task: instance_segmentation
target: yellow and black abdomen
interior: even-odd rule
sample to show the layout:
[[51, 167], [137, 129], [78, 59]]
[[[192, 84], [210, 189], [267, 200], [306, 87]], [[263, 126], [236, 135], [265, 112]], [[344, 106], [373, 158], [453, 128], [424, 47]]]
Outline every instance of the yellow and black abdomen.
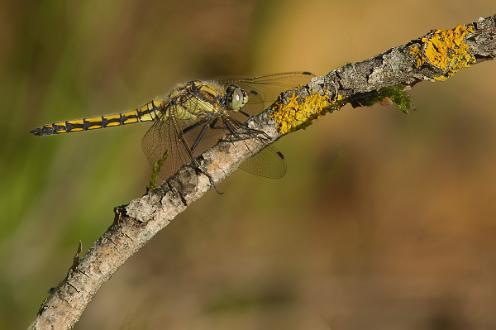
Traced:
[[141, 122], [153, 121], [159, 116], [164, 105], [164, 100], [156, 99], [139, 108], [131, 111], [120, 113], [110, 114], [99, 116], [57, 122], [33, 129], [31, 133], [38, 136], [42, 136], [53, 135], [72, 132], [77, 132], [96, 129], [120, 126], [130, 124]]

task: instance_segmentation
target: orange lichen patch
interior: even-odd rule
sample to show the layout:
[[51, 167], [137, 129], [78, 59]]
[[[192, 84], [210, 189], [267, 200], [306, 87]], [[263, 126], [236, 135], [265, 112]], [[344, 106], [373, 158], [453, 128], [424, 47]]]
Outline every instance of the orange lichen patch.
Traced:
[[289, 102], [285, 104], [281, 102], [277, 102], [273, 107], [274, 110], [272, 114], [273, 119], [276, 121], [279, 133], [281, 134], [285, 134], [301, 126], [308, 124], [310, 120], [318, 118], [326, 109], [333, 108], [339, 108], [342, 104], [343, 96], [338, 94], [334, 101], [329, 101], [330, 97], [327, 93], [323, 95], [316, 93], [302, 99], [294, 94], [289, 98]]
[[409, 50], [409, 52], [415, 59], [416, 63], [416, 67], [419, 68], [423, 65], [425, 61], [422, 55], [422, 53], [420, 49], [417, 45], [413, 45]]
[[454, 28], [446, 30], [437, 30], [429, 37], [425, 37], [420, 40], [424, 43], [423, 52], [421, 53], [417, 46], [410, 47], [410, 52], [416, 59], [416, 64], [418, 68], [426, 62], [443, 71], [443, 74], [433, 78], [437, 80], [445, 80], [453, 75], [459, 70], [477, 62], [476, 59], [469, 51], [469, 47], [465, 40], [466, 36], [475, 30], [472, 25], [459, 25]]

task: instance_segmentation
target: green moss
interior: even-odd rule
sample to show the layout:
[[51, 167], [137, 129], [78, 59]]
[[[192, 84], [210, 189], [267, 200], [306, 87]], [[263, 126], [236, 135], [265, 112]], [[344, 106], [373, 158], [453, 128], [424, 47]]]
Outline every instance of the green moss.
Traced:
[[396, 105], [398, 109], [404, 113], [408, 113], [408, 110], [412, 108], [412, 103], [411, 98], [405, 90], [404, 86], [400, 85], [391, 86], [382, 88], [376, 91], [365, 93], [355, 96], [350, 99], [350, 102], [353, 107], [366, 106], [371, 106], [377, 103], [382, 102], [389, 100]]
[[166, 150], [162, 156], [161, 158], [154, 162], [153, 166], [152, 167], [152, 172], [147, 189], [148, 190], [152, 190], [157, 188], [157, 184], [160, 177], [160, 173], [163, 165], [167, 158], [168, 158], [168, 154]]

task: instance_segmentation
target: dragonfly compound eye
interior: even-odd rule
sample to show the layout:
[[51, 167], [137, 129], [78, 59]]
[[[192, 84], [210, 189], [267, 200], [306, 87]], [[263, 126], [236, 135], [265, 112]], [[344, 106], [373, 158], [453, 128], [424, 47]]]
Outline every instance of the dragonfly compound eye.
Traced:
[[226, 103], [230, 110], [237, 111], [244, 107], [245, 105], [248, 101], [248, 96], [245, 90], [235, 85], [229, 85], [226, 91], [226, 97], [227, 101]]

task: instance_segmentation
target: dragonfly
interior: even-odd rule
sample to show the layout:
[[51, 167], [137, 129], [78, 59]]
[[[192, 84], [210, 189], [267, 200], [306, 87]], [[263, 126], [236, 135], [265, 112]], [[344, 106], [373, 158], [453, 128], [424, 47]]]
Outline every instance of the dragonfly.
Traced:
[[[123, 112], [55, 122], [34, 129], [30, 132], [37, 136], [57, 135], [141, 123], [152, 123], [142, 140], [142, 148], [152, 167], [152, 173], [148, 187], [152, 189], [156, 187], [158, 181], [175, 173], [182, 165], [190, 164], [199, 170], [200, 166], [197, 157], [227, 133], [236, 140], [243, 140], [262, 137], [264, 133], [248, 127], [246, 121], [272, 103], [280, 92], [308, 81], [314, 75], [308, 72], [289, 72], [251, 77], [222, 78], [211, 80], [194, 80], [177, 85], [165, 94], [154, 98], [140, 107]], [[285, 176], [286, 166], [283, 154], [268, 146], [241, 164], [240, 168], [249, 173], [264, 177], [277, 179]]]

